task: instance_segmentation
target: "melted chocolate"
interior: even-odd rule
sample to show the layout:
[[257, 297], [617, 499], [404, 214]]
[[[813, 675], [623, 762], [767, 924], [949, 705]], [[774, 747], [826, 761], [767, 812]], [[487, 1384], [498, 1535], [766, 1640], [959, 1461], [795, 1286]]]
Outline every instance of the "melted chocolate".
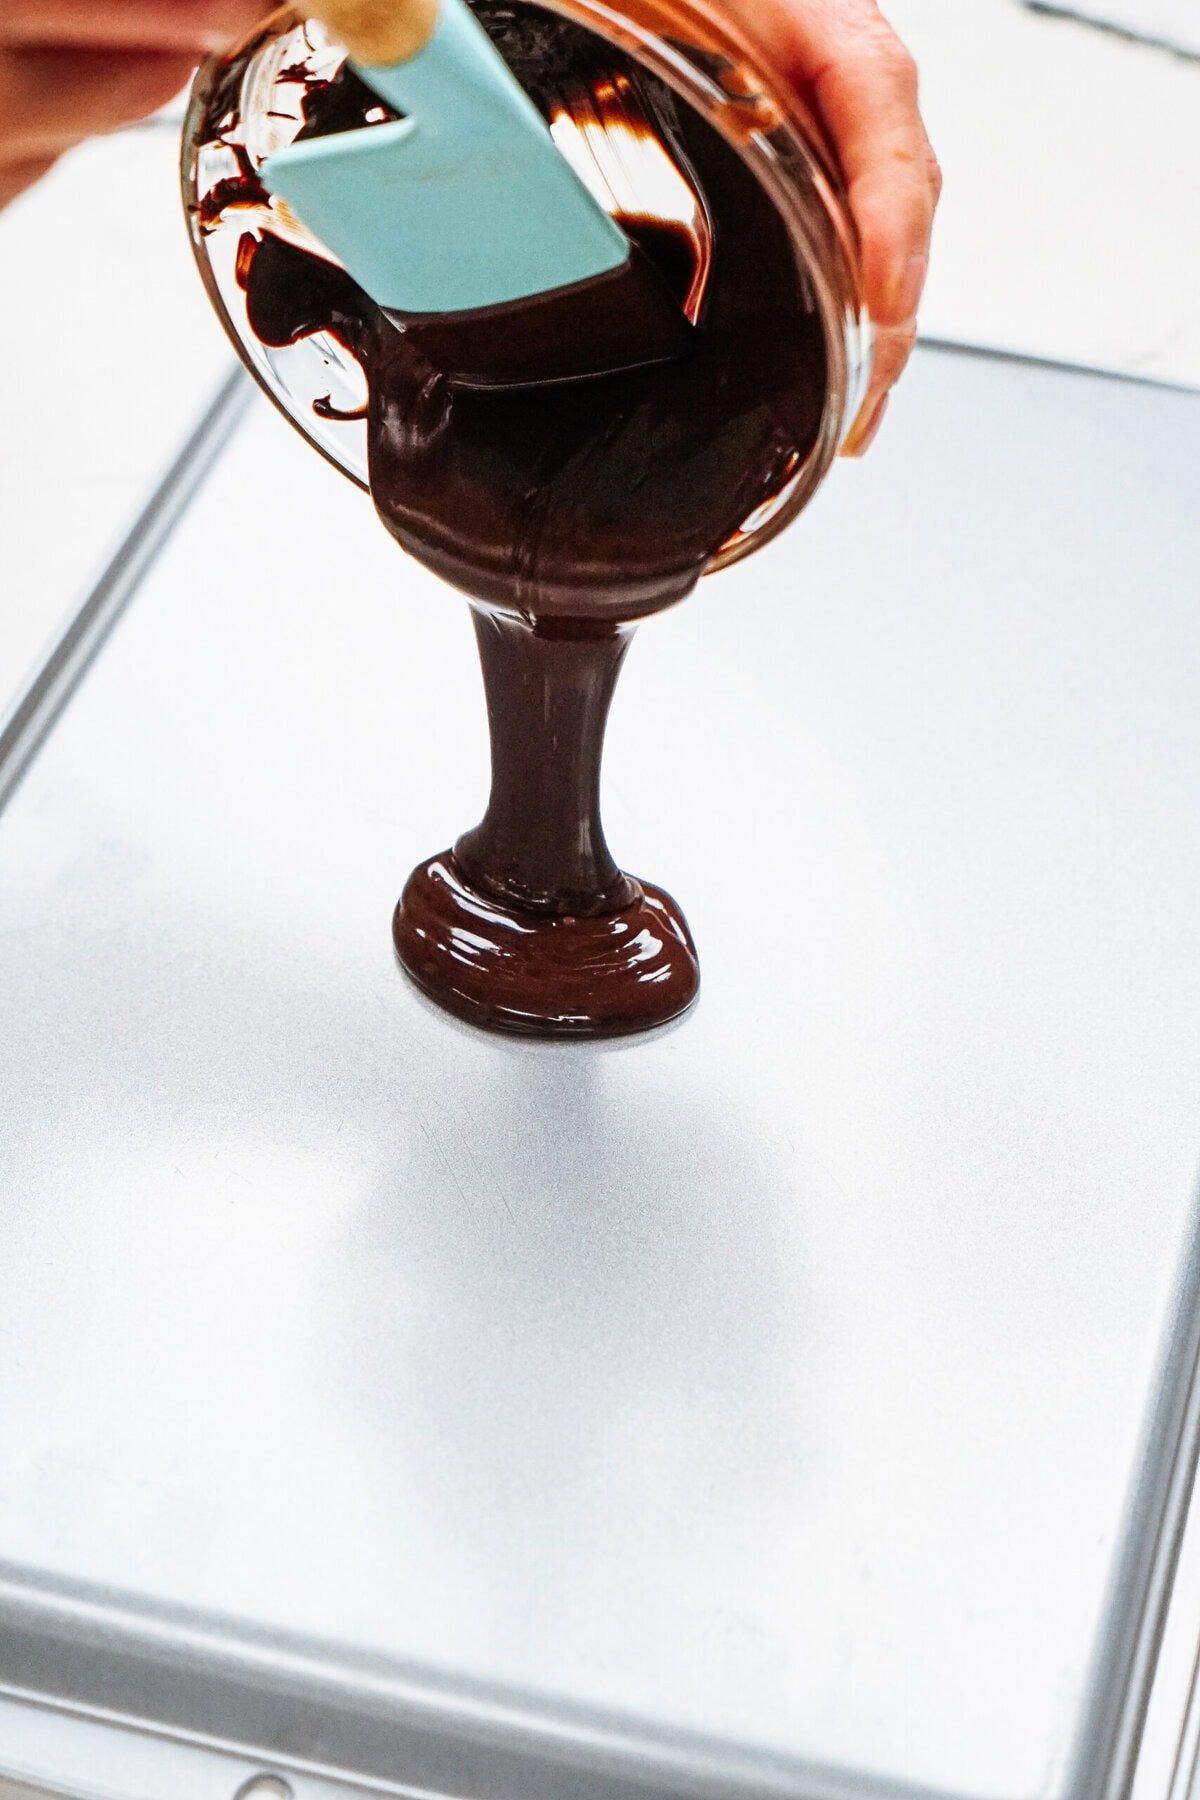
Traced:
[[[548, 1035], [603, 1035], [646, 1028], [676, 1015], [695, 998], [699, 976], [689, 931], [673, 900], [622, 875], [606, 846], [599, 816], [600, 763], [607, 712], [633, 622], [685, 598], [711, 559], [757, 508], [776, 498], [814, 445], [822, 417], [826, 375], [823, 342], [787, 232], [773, 204], [741, 159], [705, 122], [589, 33], [523, 5], [480, 4], [479, 10], [529, 91], [550, 111], [557, 82], [626, 82], [682, 173], [702, 193], [713, 228], [714, 256], [687, 353], [675, 361], [590, 380], [495, 392], [455, 386], [439, 369], [437, 328], [387, 319], [345, 272], [271, 233], [244, 236], [237, 261], [252, 329], [275, 347], [324, 330], [338, 337], [367, 373], [370, 486], [380, 518], [401, 544], [473, 600], [491, 722], [493, 791], [485, 822], [414, 874], [395, 917], [395, 940], [403, 966], [430, 995], [463, 1016], [492, 1027]], [[346, 128], [379, 116], [377, 99], [348, 73], [310, 88], [305, 100], [306, 134]], [[622, 222], [682, 303], [698, 272], [672, 222], [637, 217]], [[210, 198], [207, 226], [266, 200], [243, 160], [237, 177]], [[506, 330], [537, 345], [546, 315], [513, 313]]]
[[519, 1034], [548, 1037], [594, 1037], [626, 1035], [662, 1025], [688, 1008], [699, 991], [699, 970], [694, 944], [677, 904], [661, 890], [630, 881], [632, 899], [617, 913], [594, 917], [540, 917], [495, 902], [467, 881], [455, 856], [448, 853], [421, 866], [410, 878], [395, 917], [395, 942], [404, 969], [431, 998], [470, 1023]]

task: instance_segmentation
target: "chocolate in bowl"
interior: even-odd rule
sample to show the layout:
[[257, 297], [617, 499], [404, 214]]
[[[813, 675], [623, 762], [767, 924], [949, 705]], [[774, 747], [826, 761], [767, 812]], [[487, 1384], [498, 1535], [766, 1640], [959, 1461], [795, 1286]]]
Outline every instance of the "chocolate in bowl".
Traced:
[[[820, 182], [792, 183], [793, 211], [780, 204], [785, 126], [757, 141], [739, 107], [769, 106], [749, 80], [722, 78], [740, 127], [732, 142], [720, 107], [701, 108], [643, 57], [553, 9], [481, 0], [475, 9], [576, 165], [658, 270], [693, 323], [688, 352], [674, 361], [598, 378], [497, 391], [458, 386], [439, 367], [440, 331], [427, 323], [398, 328], [262, 189], [257, 166], [282, 140], [371, 125], [391, 117], [318, 30], [285, 13], [240, 53], [200, 76], [185, 155], [195, 239], [227, 320], [261, 377], [302, 346], [316, 347], [331, 378], [300, 423], [329, 452], [331, 429], [365, 438], [367, 479], [379, 516], [403, 547], [467, 595], [475, 609], [492, 728], [493, 798], [484, 824], [416, 872], [396, 915], [396, 944], [404, 967], [435, 999], [481, 1024], [548, 1035], [604, 1035], [659, 1024], [691, 1003], [699, 980], [689, 932], [673, 900], [621, 874], [606, 847], [599, 816], [599, 765], [608, 706], [633, 623], [685, 597], [702, 574], [761, 542], [798, 508], [827, 465], [850, 416], [856, 309], [828, 304], [839, 282], [811, 259]], [[535, 362], [543, 326], [534, 308], [509, 320]], [[230, 302], [212, 250], [237, 234], [231, 265], [240, 301]], [[475, 361], [484, 360], [493, 320], [479, 318]], [[303, 409], [278, 380], [268, 383], [295, 418]]]

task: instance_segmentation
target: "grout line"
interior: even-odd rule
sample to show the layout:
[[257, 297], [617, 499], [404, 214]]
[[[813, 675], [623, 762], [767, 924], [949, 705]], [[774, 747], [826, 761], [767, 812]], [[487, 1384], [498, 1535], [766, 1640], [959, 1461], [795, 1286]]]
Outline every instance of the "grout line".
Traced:
[[1024, 0], [1025, 6], [1037, 13], [1094, 29], [1129, 44], [1146, 47], [1165, 52], [1182, 61], [1194, 63], [1200, 61], [1200, 52], [1176, 41], [1156, 35], [1145, 33], [1132, 26], [1124, 26], [1115, 21], [1095, 16], [1079, 9], [1067, 0]]
[[200, 420], [88, 597], [74, 614], [11, 709], [0, 720], [0, 807], [1, 811], [189, 505], [242, 416], [252, 390], [247, 375], [239, 366], [226, 377]]
[[1100, 363], [1090, 363], [1052, 354], [1018, 350], [974, 342], [968, 338], [922, 333], [918, 337], [917, 348], [939, 353], [964, 355], [976, 358], [1099, 378], [1116, 383], [1182, 394], [1200, 394], [1200, 388], [1192, 381], [1124, 369]]

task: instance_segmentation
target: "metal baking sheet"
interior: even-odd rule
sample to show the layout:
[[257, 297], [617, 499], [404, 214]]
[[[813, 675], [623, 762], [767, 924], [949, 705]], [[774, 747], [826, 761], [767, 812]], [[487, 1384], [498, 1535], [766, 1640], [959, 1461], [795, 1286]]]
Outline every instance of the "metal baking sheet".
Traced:
[[1196, 1171], [1200, 1153], [1200, 551], [1200, 398], [989, 358], [923, 353], [875, 455], [837, 475], [787, 539], [642, 632], [613, 718], [606, 815], [617, 853], [686, 901], [705, 961], [702, 1005], [680, 1028], [620, 1047], [538, 1047], [475, 1036], [427, 1007], [393, 967], [388, 916], [407, 869], [479, 813], [486, 766], [481, 694], [464, 606], [393, 550], [361, 497], [256, 406], [11, 798], [0, 826], [0, 1685], [6, 1693], [268, 1758], [274, 1767], [351, 1777], [375, 1792], [516, 1800], [669, 1795], [1116, 1800], [1130, 1770], [1195, 1449]]

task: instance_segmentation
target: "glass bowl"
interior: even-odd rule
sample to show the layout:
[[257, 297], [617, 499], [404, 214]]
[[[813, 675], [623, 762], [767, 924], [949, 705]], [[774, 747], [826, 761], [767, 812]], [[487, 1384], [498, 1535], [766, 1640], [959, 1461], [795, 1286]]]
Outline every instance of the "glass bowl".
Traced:
[[[786, 224], [826, 348], [826, 390], [820, 429], [808, 454], [797, 462], [781, 489], [751, 513], [711, 557], [706, 573], [727, 566], [772, 539], [795, 517], [823, 479], [857, 414], [870, 374], [871, 332], [860, 298], [857, 240], [836, 164], [818, 123], [796, 98], [780, 98], [736, 25], [713, 16], [702, 0], [624, 0], [621, 12], [596, 0], [534, 0], [537, 9], [572, 21], [625, 52], [718, 130], [746, 161]], [[243, 360], [270, 397], [315, 448], [361, 486], [368, 486], [365, 379], [357, 362], [335, 337], [323, 333], [279, 349], [262, 345], [250, 327], [238, 274], [238, 251], [244, 232], [269, 221], [262, 201], [239, 202], [240, 189], [252, 195], [255, 173], [270, 154], [293, 140], [302, 126], [300, 70], [311, 80], [333, 77], [346, 55], [301, 9], [286, 6], [271, 14], [246, 40], [203, 64], [194, 85], [183, 129], [182, 191], [194, 251], [209, 297]], [[315, 246], [299, 222], [271, 204], [269, 229], [308, 249]], [[492, 0], [475, 0], [485, 24], [488, 14]]]

